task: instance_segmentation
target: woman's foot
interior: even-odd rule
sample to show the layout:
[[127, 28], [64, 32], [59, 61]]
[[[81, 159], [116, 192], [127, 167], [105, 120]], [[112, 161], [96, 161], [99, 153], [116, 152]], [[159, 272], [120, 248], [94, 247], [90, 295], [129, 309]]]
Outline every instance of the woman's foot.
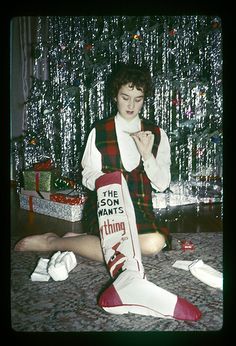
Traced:
[[14, 248], [15, 251], [49, 251], [54, 250], [51, 245], [56, 238], [60, 237], [54, 233], [46, 233], [39, 235], [35, 235], [29, 236], [24, 238], [18, 242], [16, 244]]

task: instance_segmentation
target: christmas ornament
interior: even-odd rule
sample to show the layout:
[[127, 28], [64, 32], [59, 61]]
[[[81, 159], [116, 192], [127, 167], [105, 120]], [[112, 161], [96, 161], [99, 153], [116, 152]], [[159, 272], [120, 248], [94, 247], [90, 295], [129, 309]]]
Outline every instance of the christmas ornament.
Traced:
[[142, 41], [142, 38], [139, 31], [136, 32], [136, 33], [132, 35], [132, 39], [135, 41]]
[[221, 24], [219, 19], [218, 18], [214, 18], [211, 23], [211, 24], [212, 29], [220, 29], [221, 28]]
[[30, 139], [28, 143], [32, 145], [36, 145], [37, 144], [37, 140], [34, 138], [31, 139], [31, 141]]
[[177, 31], [176, 29], [173, 29], [169, 31], [169, 35], [172, 37], [176, 35]]

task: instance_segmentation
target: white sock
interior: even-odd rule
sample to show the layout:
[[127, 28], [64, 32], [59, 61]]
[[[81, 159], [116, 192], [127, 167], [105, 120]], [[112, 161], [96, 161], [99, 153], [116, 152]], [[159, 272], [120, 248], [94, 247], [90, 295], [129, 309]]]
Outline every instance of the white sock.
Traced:
[[51, 258], [48, 264], [48, 272], [54, 281], [62, 281], [68, 278], [68, 275], [71, 270], [74, 269], [77, 264], [77, 261], [75, 256], [73, 252], [63, 252], [57, 251]]
[[193, 261], [189, 266], [189, 269], [192, 274], [193, 275], [201, 281], [206, 284], [214, 288], [218, 288], [222, 290], [223, 290], [223, 274], [210, 266], [206, 264], [200, 259], [200, 260]]
[[48, 273], [47, 268], [49, 260], [49, 259], [40, 258], [38, 261], [38, 262], [34, 271], [31, 275], [31, 280], [34, 281], [47, 281], [50, 279], [50, 275]]
[[[199, 319], [201, 314], [197, 307], [169, 292], [157, 286], [144, 278], [145, 277], [141, 258], [140, 244], [137, 231], [135, 215], [127, 184], [123, 176], [120, 172], [115, 172], [103, 175], [97, 179], [96, 184], [98, 199], [98, 218], [100, 229], [101, 243], [107, 265], [112, 277], [119, 274], [111, 286], [106, 289], [101, 295], [98, 302], [99, 306], [110, 313], [118, 314], [133, 313], [144, 315], [150, 315], [165, 318], [172, 318], [195, 321]], [[115, 214], [114, 210], [118, 211]]]

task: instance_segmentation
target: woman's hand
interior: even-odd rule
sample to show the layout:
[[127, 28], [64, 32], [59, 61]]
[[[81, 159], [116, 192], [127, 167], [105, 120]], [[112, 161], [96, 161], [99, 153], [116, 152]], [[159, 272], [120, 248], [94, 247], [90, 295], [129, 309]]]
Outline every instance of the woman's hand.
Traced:
[[152, 150], [154, 141], [154, 134], [150, 131], [140, 131], [138, 132], [129, 135], [131, 135], [131, 136], [134, 140], [136, 144], [140, 154], [145, 162], [152, 154]]

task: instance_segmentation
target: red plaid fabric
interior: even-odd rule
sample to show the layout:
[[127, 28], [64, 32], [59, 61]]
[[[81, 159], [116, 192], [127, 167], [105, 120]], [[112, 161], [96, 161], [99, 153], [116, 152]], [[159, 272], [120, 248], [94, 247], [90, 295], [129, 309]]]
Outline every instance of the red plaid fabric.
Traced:
[[[138, 231], [140, 234], [158, 231], [162, 233], [161, 229], [158, 228], [156, 217], [153, 210], [152, 201], [152, 189], [151, 184], [144, 170], [143, 163], [141, 158], [138, 166], [130, 172], [126, 171], [122, 164], [120, 156], [117, 138], [116, 134], [114, 117], [110, 118], [104, 119], [95, 126], [96, 130], [96, 148], [100, 151], [102, 158], [102, 171], [107, 173], [119, 170], [124, 176], [127, 182], [135, 211]], [[155, 138], [152, 153], [156, 158], [159, 142], [160, 144], [160, 128], [145, 119], [141, 119], [141, 127], [142, 131], [150, 131], [155, 134]], [[92, 232], [98, 234], [98, 224], [94, 217], [97, 214], [93, 211], [96, 208], [95, 193], [92, 199], [92, 195], [88, 199], [93, 205], [93, 209], [90, 205], [87, 209], [87, 219]]]

